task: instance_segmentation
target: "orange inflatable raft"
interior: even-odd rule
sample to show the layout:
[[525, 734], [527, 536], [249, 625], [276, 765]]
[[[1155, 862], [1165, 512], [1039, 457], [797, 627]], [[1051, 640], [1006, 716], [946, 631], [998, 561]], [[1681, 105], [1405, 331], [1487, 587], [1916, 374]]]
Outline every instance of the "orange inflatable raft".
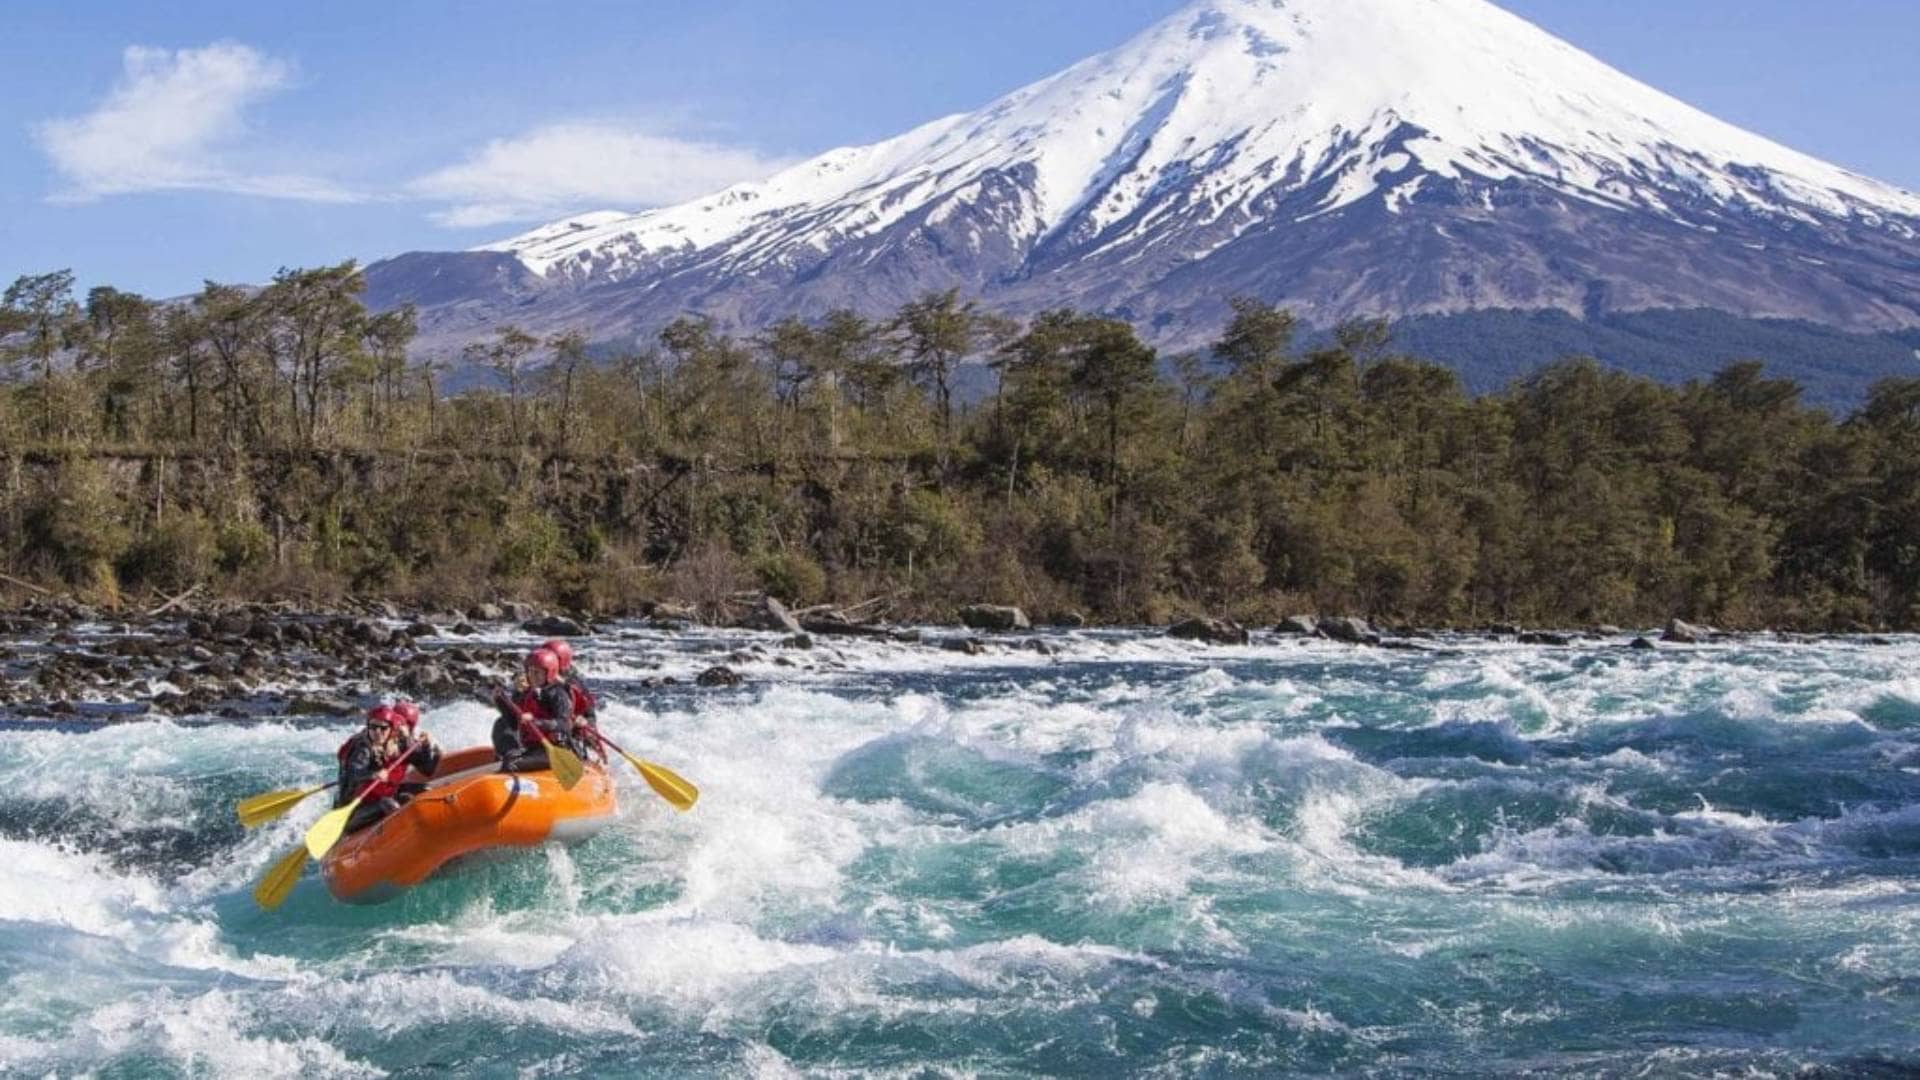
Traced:
[[501, 772], [491, 748], [478, 747], [445, 754], [426, 791], [379, 823], [343, 837], [322, 861], [322, 875], [334, 898], [353, 903], [381, 903], [424, 881], [454, 859], [491, 849], [533, 847], [550, 841], [573, 842], [591, 836], [611, 821], [618, 811], [614, 785], [603, 766], [590, 763], [579, 783], [570, 791], [563, 790], [550, 772], [511, 774]]

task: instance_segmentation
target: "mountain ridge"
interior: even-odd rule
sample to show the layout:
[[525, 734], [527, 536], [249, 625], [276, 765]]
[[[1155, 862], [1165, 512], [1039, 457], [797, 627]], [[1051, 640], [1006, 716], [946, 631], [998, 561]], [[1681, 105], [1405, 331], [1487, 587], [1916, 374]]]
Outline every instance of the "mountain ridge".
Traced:
[[[1802, 319], [1862, 332], [1920, 326], [1920, 196], [1812, 158], [1716, 119], [1639, 82], [1484, 0], [1200, 0], [1124, 43], [972, 111], [934, 120], [889, 141], [829, 151], [762, 181], [655, 211], [583, 213], [471, 251], [371, 267], [376, 303], [419, 302], [428, 336], [446, 338], [510, 317], [534, 328], [580, 328], [600, 338], [639, 337], [678, 314], [702, 312], [739, 329], [845, 306], [876, 315], [931, 289], [958, 288], [1014, 315], [1066, 304], [1130, 318], [1165, 343], [1194, 344], [1219, 326], [1227, 297], [1241, 293], [1288, 304], [1314, 323], [1514, 308], [1582, 315], [1705, 307], [1744, 317]], [[474, 281], [467, 295], [446, 297], [448, 280]]]

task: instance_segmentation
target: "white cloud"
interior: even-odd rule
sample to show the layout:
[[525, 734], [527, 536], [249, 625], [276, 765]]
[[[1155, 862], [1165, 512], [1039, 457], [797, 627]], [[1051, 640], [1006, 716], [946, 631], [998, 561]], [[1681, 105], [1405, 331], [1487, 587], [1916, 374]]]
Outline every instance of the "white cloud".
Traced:
[[515, 137], [494, 140], [462, 161], [419, 178], [408, 185], [411, 194], [452, 204], [432, 218], [449, 228], [467, 228], [560, 217], [584, 209], [632, 209], [674, 203], [708, 194], [739, 182], [764, 177], [788, 162], [748, 149], [655, 133], [609, 123], [588, 121], [552, 124]]
[[132, 45], [123, 52], [123, 77], [96, 109], [82, 116], [49, 120], [36, 126], [34, 137], [69, 186], [55, 197], [67, 201], [88, 201], [105, 196], [163, 190], [205, 190], [300, 200], [354, 201], [358, 196], [328, 181], [299, 175], [238, 171], [222, 163], [219, 150], [245, 131], [243, 111], [291, 84], [293, 66], [240, 43], [222, 42], [199, 48], [171, 50]]

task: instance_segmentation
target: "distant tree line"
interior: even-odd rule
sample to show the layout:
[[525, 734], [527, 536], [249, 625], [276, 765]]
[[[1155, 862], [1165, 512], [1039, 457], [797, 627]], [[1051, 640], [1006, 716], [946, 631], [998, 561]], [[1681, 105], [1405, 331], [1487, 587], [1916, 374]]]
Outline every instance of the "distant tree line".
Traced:
[[[209, 284], [189, 300], [163, 304], [103, 285], [78, 298], [69, 272], [20, 277], [0, 303], [0, 341], [13, 376], [0, 391], [0, 562], [12, 578], [101, 596], [203, 585], [237, 594], [368, 592], [425, 601], [514, 592], [609, 610], [652, 597], [709, 601], [758, 587], [797, 602], [888, 597], [899, 615], [935, 615], [975, 600], [1134, 622], [1201, 610], [1255, 621], [1295, 611], [1348, 612], [1405, 623], [1643, 624], [1676, 615], [1732, 625], [1920, 629], [1920, 379], [1887, 378], [1846, 418], [1803, 405], [1799, 388], [1748, 361], [1673, 387], [1569, 358], [1489, 396], [1471, 397], [1448, 368], [1397, 352], [1384, 324], [1357, 321], [1310, 348], [1289, 311], [1243, 298], [1210, 353], [1160, 356], [1124, 321], [1063, 309], [1015, 323], [950, 292], [924, 296], [882, 320], [843, 310], [737, 337], [698, 317], [673, 321], [646, 347], [604, 354], [577, 333], [540, 338], [509, 325], [466, 347], [464, 359], [497, 373], [497, 386], [446, 395], [447, 356], [409, 361], [414, 312], [369, 313], [352, 263], [282, 272], [262, 288]], [[986, 396], [960, 394], [956, 374], [977, 359], [994, 377]]]

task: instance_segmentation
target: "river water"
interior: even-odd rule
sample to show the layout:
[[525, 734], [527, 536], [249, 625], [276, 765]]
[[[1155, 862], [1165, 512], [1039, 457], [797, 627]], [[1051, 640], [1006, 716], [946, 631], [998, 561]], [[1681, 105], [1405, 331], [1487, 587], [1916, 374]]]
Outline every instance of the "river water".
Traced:
[[[770, 635], [622, 630], [581, 643], [582, 664], [611, 698], [607, 731], [701, 785], [700, 806], [679, 816], [624, 772], [621, 821], [591, 841], [473, 867], [380, 907], [339, 906], [311, 875], [278, 913], [254, 909], [249, 885], [324, 808], [319, 800], [255, 834], [232, 822], [236, 797], [329, 776], [343, 727], [300, 722], [8, 723], [0, 735], [0, 1074], [40, 1076], [795, 1076], [1395, 1074], [1898, 1075], [1920, 1068], [1920, 641], [1792, 643], [1760, 639], [1655, 653], [1443, 640], [1425, 654], [1271, 640], [1225, 649], [1118, 631], [1047, 635], [1056, 655], [1010, 650], [977, 657], [882, 641], [781, 652]], [[640, 677], [691, 673], [751, 644], [740, 690], [638, 689]], [[446, 746], [484, 742], [490, 716], [478, 703], [434, 708], [425, 722]]]

